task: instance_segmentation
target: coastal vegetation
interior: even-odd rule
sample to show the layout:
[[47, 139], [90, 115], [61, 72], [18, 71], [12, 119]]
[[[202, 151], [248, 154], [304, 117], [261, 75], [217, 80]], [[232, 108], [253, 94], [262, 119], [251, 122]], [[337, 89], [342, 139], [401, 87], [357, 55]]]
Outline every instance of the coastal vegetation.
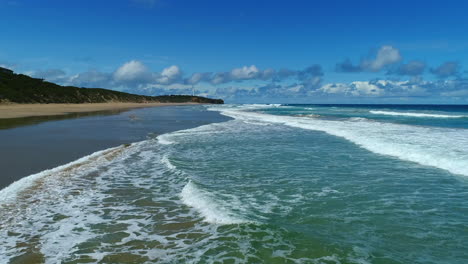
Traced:
[[39, 103], [43, 104], [56, 103], [68, 103], [72, 104], [87, 103], [129, 102], [136, 103], [153, 103], [157, 102], [164, 103], [183, 103], [187, 102], [217, 104], [224, 104], [223, 100], [207, 98], [198, 96], [180, 95], [144, 96], [106, 89], [98, 88], [82, 88], [71, 86], [63, 86], [37, 78], [33, 78], [23, 74], [17, 74], [8, 69], [0, 67], [0, 103]]

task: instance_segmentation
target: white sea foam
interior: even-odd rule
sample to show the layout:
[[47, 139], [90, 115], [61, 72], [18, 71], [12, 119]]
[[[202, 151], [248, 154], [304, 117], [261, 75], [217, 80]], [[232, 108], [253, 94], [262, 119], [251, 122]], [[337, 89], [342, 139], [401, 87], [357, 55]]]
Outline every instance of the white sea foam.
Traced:
[[24, 190], [30, 187], [38, 180], [47, 176], [51, 175], [87, 161], [100, 156], [107, 152], [114, 150], [121, 147], [114, 147], [116, 148], [111, 148], [104, 150], [95, 152], [89, 155], [64, 165], [59, 166], [52, 169], [46, 170], [23, 178], [10, 184], [10, 185], [1, 190], [0, 191], [0, 204], [14, 201], [19, 193]]
[[365, 121], [370, 121], [370, 122], [374, 121], [366, 118], [360, 117], [353, 117], [348, 119], [351, 121], [356, 121], [354, 122]]
[[328, 196], [330, 194], [334, 194], [339, 193], [339, 191], [332, 189], [329, 187], [325, 187], [319, 192], [315, 192], [314, 194], [319, 197]]
[[[99, 181], [100, 174], [93, 174], [112, 163], [119, 164], [121, 158], [125, 158], [131, 151], [127, 151], [126, 147], [121, 146], [96, 152], [68, 164], [21, 179], [1, 191], [0, 210], [0, 225], [7, 230], [19, 233], [22, 236], [7, 236], [5, 232], [0, 235], [0, 263], [8, 262], [11, 257], [19, 255], [23, 249], [14, 244], [23, 243], [27, 246], [31, 239], [38, 239], [38, 249], [46, 259], [46, 263], [59, 263], [64, 261], [73, 250], [75, 246], [97, 236], [97, 234], [90, 229], [90, 225], [100, 224], [105, 220], [101, 218], [98, 207], [106, 196], [98, 189], [106, 188], [107, 184], [92, 184]], [[8, 210], [9, 214], [2, 214], [3, 210]], [[62, 219], [53, 219], [62, 215]], [[132, 150], [139, 149], [131, 147]], [[131, 146], [138, 146], [138, 143]]]
[[311, 130], [322, 131], [332, 135], [344, 138], [374, 153], [392, 156], [404, 160], [415, 162], [423, 165], [437, 167], [448, 171], [452, 173], [468, 176], [468, 148], [468, 130], [464, 129], [439, 128], [433, 127], [425, 127], [360, 120], [359, 122], [347, 120], [337, 121], [306, 118], [287, 116], [281, 116], [250, 112], [228, 109], [224, 110], [220, 109], [222, 114], [241, 120], [252, 120], [283, 124], [289, 126]]
[[[67, 204], [62, 204], [62, 206], [54, 209], [57, 212], [68, 215], [69, 217], [63, 220], [53, 228], [47, 233], [41, 235], [41, 251], [47, 258], [47, 263], [60, 263], [69, 256], [75, 246], [88, 240], [96, 237], [97, 235], [88, 228], [89, 225], [102, 223], [104, 220], [99, 216], [92, 212], [89, 205], [94, 197], [88, 195], [79, 197], [79, 199], [71, 199]], [[48, 218], [46, 214], [36, 220], [43, 221]], [[44, 210], [52, 210], [49, 208], [45, 207]], [[75, 231], [79, 228], [79, 232]]]
[[244, 104], [246, 105], [242, 105], [239, 107], [252, 109], [263, 108], [279, 107], [282, 105], [280, 104]]
[[[45, 257], [45, 263], [62, 263], [81, 256], [94, 258], [98, 263], [107, 255], [112, 254], [115, 247], [124, 247], [126, 252], [156, 257], [166, 255], [171, 259], [185, 253], [181, 248], [190, 248], [194, 246], [181, 239], [176, 241], [178, 250], [174, 250], [170, 247], [166, 248], [146, 250], [132, 250], [125, 247], [126, 243], [134, 241], [157, 241], [164, 246], [168, 244], [167, 233], [150, 233], [148, 227], [153, 225], [152, 217], [159, 217], [159, 223], [170, 224], [198, 219], [199, 215], [195, 210], [188, 211], [178, 197], [185, 182], [177, 174], [167, 177], [167, 165], [164, 160], [170, 161], [163, 150], [167, 147], [154, 144], [153, 140], [132, 144], [131, 148], [122, 153], [117, 148], [99, 152], [69, 164], [54, 169], [55, 173], [43, 175], [40, 179], [40, 185], [33, 183], [34, 189], [26, 189], [28, 195], [19, 195], [14, 204], [0, 204], [0, 228], [6, 232], [0, 232], [0, 263], [8, 263], [11, 259], [24, 253], [24, 248], [16, 245], [22, 243], [28, 247], [31, 241], [38, 240], [36, 249]], [[115, 232], [105, 230], [108, 225], [116, 226], [129, 235], [112, 243], [101, 242], [92, 252], [78, 253], [78, 248], [88, 241], [99, 241], [98, 237]], [[197, 229], [190, 227], [181, 231], [174, 230], [174, 234], [196, 232], [210, 232], [207, 228], [201, 227]], [[148, 204], [141, 205], [136, 202], [143, 197]], [[17, 236], [9, 236], [6, 230], [22, 234]], [[128, 195], [120, 195], [122, 189], [129, 189]], [[134, 197], [126, 197], [135, 190], [139, 190]], [[157, 206], [151, 204], [153, 200], [158, 202]], [[53, 219], [57, 216], [64, 216], [60, 219]], [[208, 236], [204, 241], [212, 238]]]
[[164, 134], [157, 137], [159, 143], [163, 145], [169, 145], [174, 143], [173, 141], [169, 140], [169, 138], [171, 134], [170, 133], [168, 134]]
[[193, 208], [203, 216], [205, 221], [209, 223], [216, 224], [224, 225], [245, 223], [249, 222], [241, 217], [237, 216], [232, 212], [224, 205], [217, 201], [214, 195], [198, 188], [191, 180], [185, 186], [182, 191], [180, 195], [181, 199], [183, 203]]
[[177, 167], [172, 164], [167, 156], [168, 155], [164, 155], [161, 159], [161, 162], [165, 165], [166, 165], [167, 168], [171, 170], [175, 170], [176, 168]]
[[[7, 263], [25, 251], [17, 244], [38, 240], [36, 249], [44, 256], [46, 263], [59, 263], [69, 261], [73, 258], [92, 257], [98, 262], [115, 251], [123, 249], [127, 252], [149, 257], [151, 262], [166, 263], [185, 260], [186, 255], [192, 253], [191, 249], [200, 248], [200, 253], [219, 246], [216, 238], [220, 234], [219, 225], [251, 223], [249, 213], [250, 207], [242, 205], [235, 195], [218, 192], [211, 192], [194, 182], [186, 183], [186, 174], [177, 173], [169, 159], [172, 148], [180, 145], [165, 145], [155, 140], [148, 140], [140, 143], [136, 143], [115, 158], [113, 149], [98, 152], [69, 164], [59, 167], [23, 181], [18, 188], [11, 188], [1, 194], [12, 199], [12, 194], [20, 193], [15, 202], [4, 206], [0, 203], [0, 216], [0, 229], [13, 231], [22, 234], [18, 236], [10, 236], [5, 232], [0, 232], [0, 263]], [[212, 124], [189, 130], [173, 132], [162, 138], [175, 143], [182, 143], [196, 135], [222, 133], [224, 124]], [[98, 240], [115, 231], [105, 230], [109, 226], [121, 228], [128, 236], [119, 241], [109, 243]], [[157, 248], [132, 250], [126, 244], [133, 241], [157, 241], [161, 244]], [[171, 234], [163, 226], [167, 224], [175, 224], [180, 226], [181, 221], [198, 223], [193, 227], [189, 225], [180, 230], [170, 230]], [[99, 244], [89, 246], [93, 252], [79, 252], [87, 241]], [[195, 240], [183, 239], [184, 235], [203, 234], [204, 238]], [[161, 230], [155, 233], [153, 228], [156, 217]], [[53, 220], [56, 216], [63, 216], [63, 219]], [[136, 204], [144, 197], [142, 205]], [[129, 190], [123, 196], [122, 190]], [[216, 261], [223, 258], [216, 255]], [[248, 254], [248, 246], [243, 254]], [[241, 234], [240, 240], [246, 240]], [[233, 120], [228, 122], [243, 123]]]
[[274, 107], [274, 108], [283, 107], [289, 107], [287, 106], [276, 105], [260, 104], [243, 104], [241, 105], [231, 104], [229, 105], [211, 105], [206, 108], [207, 110], [212, 111], [217, 111], [229, 109], [232, 110], [249, 110], [266, 109]]
[[370, 113], [375, 114], [382, 115], [401, 116], [415, 117], [430, 118], [459, 118], [468, 117], [464, 115], [456, 115], [436, 114], [421, 113], [407, 112], [401, 112], [385, 111], [375, 110], [371, 110]]
[[279, 104], [269, 104], [266, 106], [275, 107], [280, 107], [283, 105]]
[[297, 114], [299, 115], [294, 115], [298, 117], [303, 117], [316, 118], [321, 117], [320, 115], [316, 114]]

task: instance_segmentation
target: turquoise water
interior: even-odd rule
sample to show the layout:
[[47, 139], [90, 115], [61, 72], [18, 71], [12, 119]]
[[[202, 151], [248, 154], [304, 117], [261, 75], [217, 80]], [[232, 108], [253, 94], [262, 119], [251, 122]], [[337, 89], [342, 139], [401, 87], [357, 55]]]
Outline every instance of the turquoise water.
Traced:
[[210, 111], [216, 111], [234, 119], [228, 121], [162, 135], [157, 138], [100, 152], [69, 165], [28, 177], [18, 183], [0, 191], [0, 262], [24, 263], [28, 260], [50, 263], [371, 263], [467, 263], [468, 256], [468, 109], [463, 107], [271, 105], [226, 105], [208, 107]]

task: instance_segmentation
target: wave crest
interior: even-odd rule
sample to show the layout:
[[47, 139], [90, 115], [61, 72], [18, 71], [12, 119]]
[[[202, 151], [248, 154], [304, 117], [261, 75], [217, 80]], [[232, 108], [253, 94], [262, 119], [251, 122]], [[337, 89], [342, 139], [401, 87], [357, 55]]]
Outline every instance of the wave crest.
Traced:
[[180, 195], [182, 202], [188, 206], [192, 207], [201, 214], [206, 222], [213, 224], [227, 225], [232, 224], [237, 224], [248, 223], [249, 221], [237, 216], [227, 208], [224, 205], [220, 204], [212, 194], [202, 190], [198, 187], [190, 180], [184, 187]]
[[375, 114], [381, 115], [400, 116], [414, 117], [431, 118], [463, 118], [467, 116], [461, 115], [455, 115], [435, 114], [420, 113], [408, 112], [399, 112], [385, 111], [375, 110], [371, 110], [370, 113]]

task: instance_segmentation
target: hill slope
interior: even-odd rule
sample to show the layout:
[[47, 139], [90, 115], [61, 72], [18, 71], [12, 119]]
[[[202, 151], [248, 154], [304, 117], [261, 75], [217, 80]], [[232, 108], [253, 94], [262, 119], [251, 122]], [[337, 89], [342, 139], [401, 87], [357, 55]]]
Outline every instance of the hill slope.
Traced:
[[81, 88], [70, 86], [63, 86], [48, 82], [41, 79], [34, 78], [21, 74], [16, 74], [11, 70], [0, 67], [0, 102], [29, 103], [94, 103], [117, 102], [132, 102], [139, 103], [150, 102], [173, 103], [193, 102], [200, 103], [223, 104], [223, 100], [219, 99], [212, 99], [198, 96], [180, 95], [156, 96], [145, 96], [126, 93], [112, 90], [97, 88]]

